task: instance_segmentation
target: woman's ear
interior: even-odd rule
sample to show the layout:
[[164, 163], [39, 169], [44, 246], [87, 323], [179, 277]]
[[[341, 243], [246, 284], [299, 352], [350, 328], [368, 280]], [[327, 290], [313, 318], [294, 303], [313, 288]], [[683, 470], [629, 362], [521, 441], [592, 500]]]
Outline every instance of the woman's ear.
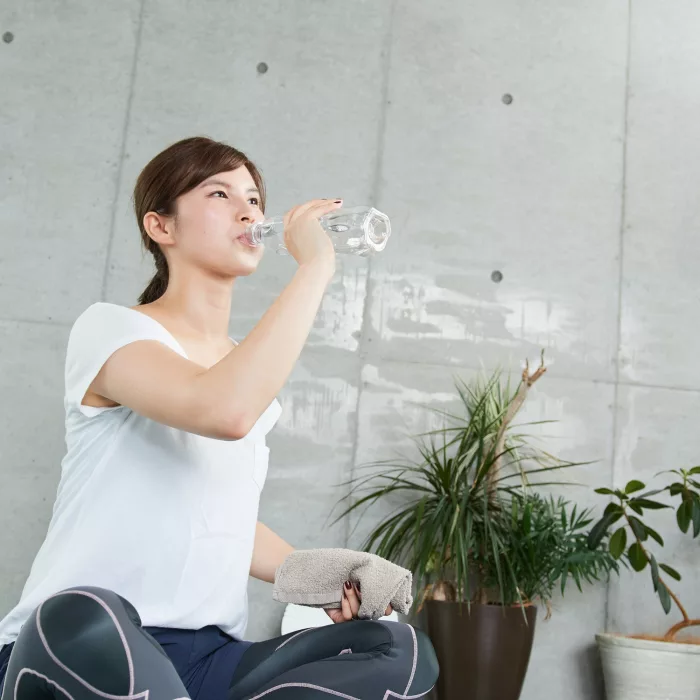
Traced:
[[151, 239], [160, 245], [170, 245], [174, 243], [172, 233], [174, 217], [162, 215], [152, 211], [144, 215], [143, 223], [144, 229]]

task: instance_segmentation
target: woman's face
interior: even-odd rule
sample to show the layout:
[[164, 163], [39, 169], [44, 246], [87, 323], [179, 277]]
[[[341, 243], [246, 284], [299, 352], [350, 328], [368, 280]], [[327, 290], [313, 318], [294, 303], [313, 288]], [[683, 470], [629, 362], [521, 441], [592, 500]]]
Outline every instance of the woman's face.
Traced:
[[176, 245], [172, 253], [185, 258], [196, 265], [226, 276], [247, 276], [256, 269], [264, 251], [263, 246], [251, 246], [241, 237], [249, 223], [260, 221], [265, 217], [260, 208], [260, 194], [246, 166], [234, 170], [220, 173], [209, 178], [193, 189], [177, 199], [173, 236]]

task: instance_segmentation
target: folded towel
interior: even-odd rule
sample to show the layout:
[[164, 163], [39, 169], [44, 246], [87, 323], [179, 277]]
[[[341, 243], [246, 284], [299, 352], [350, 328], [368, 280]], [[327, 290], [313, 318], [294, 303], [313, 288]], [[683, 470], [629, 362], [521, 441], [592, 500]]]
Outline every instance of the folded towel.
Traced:
[[377, 619], [383, 616], [389, 604], [399, 613], [407, 614], [412, 604], [412, 572], [374, 554], [338, 548], [325, 549], [299, 550], [292, 552], [276, 570], [273, 599], [282, 602], [329, 609], [341, 608], [344, 581], [360, 583], [361, 601], [358, 617], [364, 619]]

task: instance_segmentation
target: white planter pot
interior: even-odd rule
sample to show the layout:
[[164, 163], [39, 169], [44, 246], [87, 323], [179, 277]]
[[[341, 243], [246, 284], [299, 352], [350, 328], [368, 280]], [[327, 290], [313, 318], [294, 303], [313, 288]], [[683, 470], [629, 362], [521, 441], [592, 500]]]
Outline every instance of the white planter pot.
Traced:
[[607, 700], [700, 700], [700, 645], [695, 645], [652, 641], [607, 634], [597, 634], [596, 638], [601, 655]]

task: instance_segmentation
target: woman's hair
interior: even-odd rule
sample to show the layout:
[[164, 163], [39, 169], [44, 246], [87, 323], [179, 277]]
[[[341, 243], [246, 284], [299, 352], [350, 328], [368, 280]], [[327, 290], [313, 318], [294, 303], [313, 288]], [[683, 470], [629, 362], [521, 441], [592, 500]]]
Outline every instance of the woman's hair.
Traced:
[[203, 137], [193, 137], [175, 143], [154, 157], [144, 168], [137, 179], [133, 196], [134, 209], [144, 246], [155, 258], [156, 274], [139, 298], [139, 305], [151, 303], [161, 297], [168, 287], [169, 272], [166, 258], [160, 247], [145, 231], [143, 221], [146, 214], [152, 211], [162, 215], [171, 216], [176, 214], [176, 199], [196, 187], [208, 178], [219, 173], [234, 170], [242, 166], [247, 168], [260, 192], [260, 207], [264, 212], [265, 204], [264, 182], [258, 169], [242, 152], [226, 144]]

